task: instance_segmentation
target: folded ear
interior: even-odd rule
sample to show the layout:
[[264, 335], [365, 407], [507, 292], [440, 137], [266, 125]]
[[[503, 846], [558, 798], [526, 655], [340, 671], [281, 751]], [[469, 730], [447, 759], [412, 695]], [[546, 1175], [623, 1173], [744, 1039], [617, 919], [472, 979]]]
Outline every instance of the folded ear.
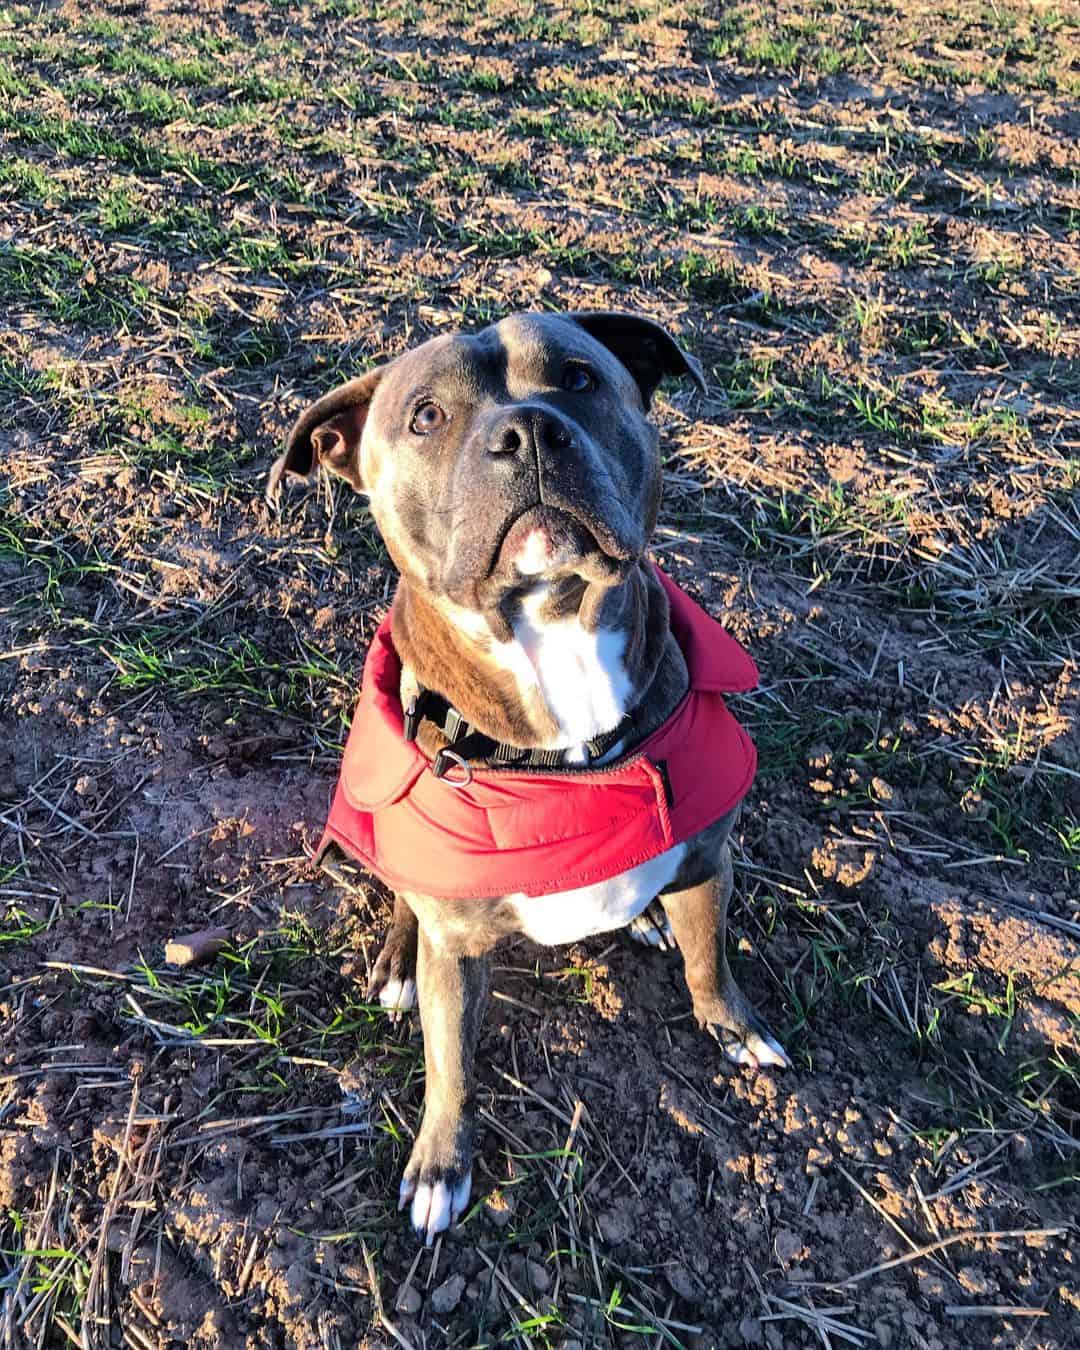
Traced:
[[364, 491], [360, 468], [360, 442], [370, 402], [384, 369], [380, 367], [352, 380], [325, 395], [302, 413], [291, 430], [284, 453], [275, 460], [268, 475], [266, 498], [274, 506], [278, 501], [282, 479], [287, 473], [305, 479], [321, 466], [346, 480], [357, 491]]
[[619, 312], [576, 312], [567, 316], [613, 353], [633, 375], [639, 387], [645, 409], [649, 409], [654, 391], [665, 376], [689, 376], [703, 393], [707, 391], [703, 371], [698, 360], [681, 348], [665, 328], [649, 319]]

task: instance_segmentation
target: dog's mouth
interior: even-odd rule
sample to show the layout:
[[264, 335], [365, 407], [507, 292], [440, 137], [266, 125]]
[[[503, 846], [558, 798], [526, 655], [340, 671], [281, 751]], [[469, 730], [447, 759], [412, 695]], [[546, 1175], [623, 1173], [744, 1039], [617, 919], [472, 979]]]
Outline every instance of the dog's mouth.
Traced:
[[580, 521], [562, 510], [545, 506], [538, 506], [525, 511], [510, 522], [496, 551], [494, 571], [512, 570], [522, 577], [537, 577], [555, 571], [600, 550], [595, 535]]
[[577, 515], [557, 507], [539, 505], [526, 510], [509, 522], [494, 554], [490, 575], [515, 581], [545, 579], [575, 572], [596, 580], [603, 578], [611, 580], [622, 574], [632, 559], [632, 555], [612, 533], [600, 524], [587, 523]]

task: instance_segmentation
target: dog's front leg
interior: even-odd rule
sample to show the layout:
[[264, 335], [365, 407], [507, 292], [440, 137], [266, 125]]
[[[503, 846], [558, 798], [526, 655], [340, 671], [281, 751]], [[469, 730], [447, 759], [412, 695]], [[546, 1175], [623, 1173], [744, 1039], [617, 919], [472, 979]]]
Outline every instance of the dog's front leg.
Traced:
[[412, 1200], [411, 1221], [429, 1246], [434, 1236], [456, 1221], [465, 1210], [471, 1192], [475, 1096], [474, 1058], [489, 987], [489, 964], [487, 956], [467, 956], [449, 935], [440, 932], [438, 940], [420, 926], [417, 956], [417, 981], [424, 1042], [426, 1077], [423, 1121], [401, 1183], [399, 1208]]
[[724, 842], [716, 875], [700, 885], [660, 897], [684, 960], [686, 977], [698, 1023], [710, 1032], [733, 1062], [754, 1067], [790, 1067], [789, 1057], [737, 985], [728, 965], [726, 950], [726, 915], [733, 877], [729, 846]]

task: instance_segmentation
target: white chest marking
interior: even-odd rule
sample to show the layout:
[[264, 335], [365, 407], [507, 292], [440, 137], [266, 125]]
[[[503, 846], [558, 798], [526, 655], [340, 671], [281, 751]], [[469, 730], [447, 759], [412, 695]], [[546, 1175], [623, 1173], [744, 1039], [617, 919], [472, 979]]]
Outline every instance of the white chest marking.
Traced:
[[545, 946], [573, 942], [592, 935], [625, 927], [674, 879], [687, 846], [681, 843], [664, 853], [611, 880], [553, 895], [529, 897], [519, 894], [507, 898], [514, 906], [522, 931], [533, 940]]
[[627, 709], [634, 690], [622, 660], [627, 639], [623, 633], [601, 629], [591, 633], [584, 629], [576, 616], [554, 622], [541, 622], [538, 617], [548, 589], [543, 585], [525, 597], [513, 627], [515, 642], [501, 645], [500, 655], [526, 685], [537, 686], [558, 725], [560, 747], [579, 745], [618, 725]]

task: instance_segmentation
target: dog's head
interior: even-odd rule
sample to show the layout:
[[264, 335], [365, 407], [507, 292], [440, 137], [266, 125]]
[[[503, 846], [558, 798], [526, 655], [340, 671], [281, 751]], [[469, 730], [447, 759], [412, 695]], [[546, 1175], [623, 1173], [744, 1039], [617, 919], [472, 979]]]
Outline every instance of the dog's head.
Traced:
[[617, 579], [644, 553], [654, 527], [660, 498], [660, 464], [655, 430], [646, 416], [657, 384], [667, 375], [689, 376], [704, 388], [701, 367], [661, 326], [642, 318], [618, 313], [530, 314], [515, 315], [473, 334], [437, 337], [325, 395], [301, 415], [270, 475], [268, 496], [275, 501], [285, 473], [307, 477], [321, 465], [366, 494], [391, 557], [404, 578], [475, 612], [496, 607], [507, 593], [542, 578], [577, 574], [590, 580]]

